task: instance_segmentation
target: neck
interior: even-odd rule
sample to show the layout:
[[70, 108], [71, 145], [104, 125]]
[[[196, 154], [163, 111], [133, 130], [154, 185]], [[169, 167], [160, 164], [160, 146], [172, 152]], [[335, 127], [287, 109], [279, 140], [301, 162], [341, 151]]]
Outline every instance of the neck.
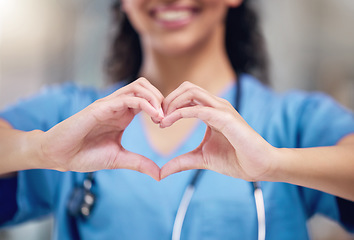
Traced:
[[140, 75], [145, 77], [155, 86], [159, 89], [164, 96], [166, 96], [180, 85], [183, 81], [188, 81], [201, 87], [213, 94], [217, 94], [228, 84], [236, 79], [236, 75], [231, 65], [224, 47], [224, 39], [221, 37], [214, 37], [209, 41], [199, 45], [192, 49], [178, 54], [170, 55], [162, 54], [157, 51], [144, 49], [144, 57]]

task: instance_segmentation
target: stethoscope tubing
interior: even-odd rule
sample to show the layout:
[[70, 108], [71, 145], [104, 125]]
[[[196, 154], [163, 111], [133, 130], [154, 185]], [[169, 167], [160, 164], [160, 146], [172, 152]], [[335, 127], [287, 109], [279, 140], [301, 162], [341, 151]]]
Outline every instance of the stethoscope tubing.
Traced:
[[252, 183], [254, 191], [254, 197], [256, 206], [258, 225], [258, 240], [265, 240], [266, 232], [266, 222], [265, 209], [263, 192], [260, 185], [260, 182], [254, 182]]
[[[185, 190], [182, 199], [178, 208], [173, 227], [172, 236], [172, 240], [180, 240], [183, 225], [185, 217], [187, 211], [195, 191], [196, 184], [200, 178], [202, 171], [201, 169], [198, 169], [191, 181]], [[266, 232], [266, 221], [264, 201], [263, 192], [260, 185], [260, 182], [251, 182], [256, 207], [258, 226], [258, 240], [265, 240]], [[241, 93], [241, 83], [240, 79], [237, 80], [236, 95], [236, 99], [235, 108], [238, 112], [240, 111]]]
[[[180, 202], [174, 222], [172, 234], [172, 240], [180, 240], [182, 231], [183, 224], [185, 219], [185, 216], [196, 188], [196, 184], [201, 176], [202, 170], [198, 169], [193, 178], [191, 182], [187, 187], [184, 192], [182, 199]], [[265, 210], [263, 192], [260, 185], [260, 182], [251, 182], [254, 197], [255, 201], [257, 215], [258, 229], [258, 240], [265, 240], [266, 231]]]
[[[183, 225], [187, 211], [195, 191], [197, 182], [199, 181], [203, 171], [205, 171], [201, 169], [197, 169], [195, 173], [189, 184], [185, 190], [179, 205], [175, 218], [172, 235], [172, 240], [180, 240]], [[264, 203], [263, 193], [259, 182], [251, 182], [253, 190], [257, 214], [258, 226], [258, 240], [265, 240], [266, 230], [265, 208]], [[80, 239], [78, 231], [76, 222], [79, 216], [87, 217], [90, 215], [90, 211], [87, 215], [80, 213], [82, 206], [78, 205], [72, 209], [71, 213], [68, 214], [69, 218], [74, 223], [72, 233], [75, 239]], [[91, 189], [94, 179], [94, 172], [89, 172], [86, 177], [81, 188], [83, 192], [89, 193], [93, 196], [91, 205], [93, 205], [95, 200], [95, 196], [91, 193]], [[239, 113], [241, 98], [241, 84], [240, 78], [237, 82], [237, 86], [236, 91], [237, 91], [235, 108]], [[68, 211], [70, 213], [70, 206]]]

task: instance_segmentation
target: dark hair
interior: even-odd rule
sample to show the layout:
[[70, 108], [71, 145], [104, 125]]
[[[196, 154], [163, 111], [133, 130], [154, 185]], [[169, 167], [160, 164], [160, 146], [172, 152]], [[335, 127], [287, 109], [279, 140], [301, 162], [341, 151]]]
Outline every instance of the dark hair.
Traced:
[[[258, 22], [258, 16], [255, 11], [250, 0], [244, 0], [242, 4], [236, 8], [230, 8], [227, 15], [226, 24], [226, 34], [225, 38], [226, 50], [231, 63], [234, 69], [237, 74], [244, 73], [253, 74], [263, 82], [268, 84], [268, 72], [267, 55], [263, 37]], [[136, 78], [142, 63], [142, 55], [139, 37], [127, 18], [122, 12], [120, 8], [120, 1], [116, 0], [112, 6], [113, 18], [113, 36], [107, 60], [105, 65], [108, 76], [111, 81], [116, 82], [124, 80], [133, 80]]]

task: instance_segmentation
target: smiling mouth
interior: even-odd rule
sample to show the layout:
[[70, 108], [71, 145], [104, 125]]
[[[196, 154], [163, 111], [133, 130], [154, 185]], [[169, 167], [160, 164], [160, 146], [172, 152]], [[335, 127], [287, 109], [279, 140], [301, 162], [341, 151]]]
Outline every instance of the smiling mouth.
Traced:
[[170, 10], [168, 11], [160, 11], [155, 14], [155, 18], [158, 20], [163, 21], [170, 21], [168, 22], [175, 21], [179, 21], [187, 19], [192, 17], [193, 16], [193, 12], [185, 10]]
[[160, 7], [162, 8], [158, 8], [154, 9], [151, 13], [151, 16], [161, 25], [168, 28], [176, 28], [184, 26], [191, 22], [193, 18], [196, 14], [199, 11], [195, 8], [169, 7]]

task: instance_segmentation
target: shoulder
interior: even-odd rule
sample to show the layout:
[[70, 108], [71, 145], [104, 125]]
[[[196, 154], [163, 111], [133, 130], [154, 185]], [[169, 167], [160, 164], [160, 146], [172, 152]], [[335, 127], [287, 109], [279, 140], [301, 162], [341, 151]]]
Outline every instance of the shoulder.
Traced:
[[8, 106], [7, 108], [20, 107], [23, 105], [29, 108], [33, 107], [37, 107], [43, 105], [55, 105], [68, 102], [75, 98], [83, 100], [80, 101], [86, 101], [91, 98], [91, 101], [99, 96], [98, 91], [91, 87], [84, 87], [77, 84], [73, 82], [64, 82], [66, 83], [47, 85], [41, 87], [39, 91], [35, 94], [29, 96], [23, 97], [14, 103]]
[[329, 96], [319, 92], [310, 92], [299, 90], [293, 90], [282, 93], [277, 92], [269, 86], [262, 83], [257, 79], [250, 75], [244, 74], [242, 77], [242, 88], [244, 96], [247, 99], [244, 101], [248, 101], [253, 104], [267, 105], [267, 106], [271, 107], [274, 105], [278, 107], [285, 106], [295, 106], [304, 107], [308, 104], [317, 104], [324, 100], [332, 99]]
[[312, 92], [297, 90], [293, 90], [283, 93], [277, 93], [269, 87], [262, 84], [251, 76], [247, 76], [243, 82], [244, 95], [243, 97], [244, 106], [241, 110], [245, 119], [257, 132], [277, 146], [288, 147], [303, 147], [333, 145], [342, 137], [349, 133], [354, 132], [354, 117], [353, 112], [340, 104], [327, 94], [320, 92]]
[[67, 99], [72, 98], [78, 98], [82, 99], [82, 101], [86, 99], [90, 99], [91, 101], [96, 99], [99, 97], [100, 91], [97, 89], [93, 87], [82, 86], [77, 84], [73, 82], [66, 82], [66, 83], [44, 86], [40, 91], [34, 98], [37, 97], [44, 97], [51, 98], [54, 100], [59, 100], [63, 98]]
[[84, 104], [89, 104], [96, 100], [106, 96], [112, 93], [127, 84], [124, 82], [120, 82], [112, 84], [108, 86], [101, 87], [87, 86], [81, 85], [74, 82], [66, 82], [64, 83], [51, 85], [43, 87], [37, 96], [42, 96], [50, 98], [56, 97], [59, 101], [60, 98], [70, 99], [72, 101], [74, 100], [78, 102], [82, 102]]
[[94, 101], [100, 96], [99, 91], [93, 88], [83, 87], [73, 83], [69, 83], [57, 84], [43, 87], [37, 94], [23, 98], [12, 104], [0, 111], [0, 117], [11, 124], [14, 128], [27, 131], [35, 129], [40, 129], [45, 131], [59, 122], [67, 118], [81, 110]]
[[311, 111], [318, 112], [325, 111], [329, 109], [334, 110], [339, 113], [341, 112], [346, 113], [352, 113], [352, 111], [339, 103], [332, 97], [325, 93], [316, 91], [292, 90], [283, 93], [279, 93], [275, 91], [269, 86], [263, 84], [255, 78], [249, 75], [245, 75], [242, 80], [243, 84], [245, 102], [249, 102], [251, 105], [258, 106], [261, 108], [266, 108], [267, 110], [280, 111], [284, 113], [297, 111], [297, 113], [302, 112]]

